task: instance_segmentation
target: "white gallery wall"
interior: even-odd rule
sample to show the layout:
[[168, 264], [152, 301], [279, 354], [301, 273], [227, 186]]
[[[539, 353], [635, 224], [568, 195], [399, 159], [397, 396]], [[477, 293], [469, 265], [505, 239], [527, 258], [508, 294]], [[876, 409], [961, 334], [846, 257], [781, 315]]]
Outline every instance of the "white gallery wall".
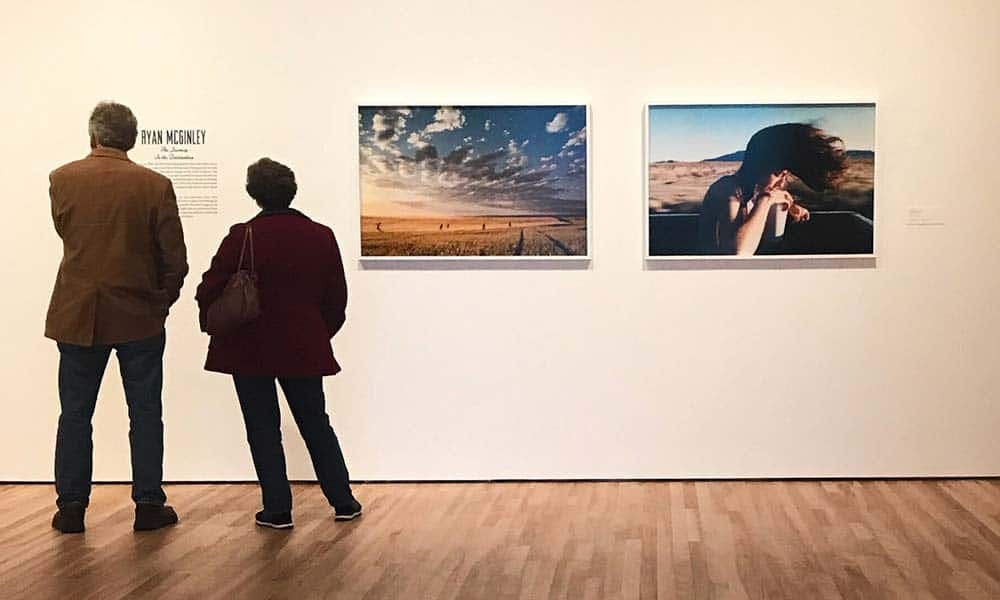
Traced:
[[[405, 479], [1000, 475], [1000, 256], [998, 252], [1000, 105], [1000, 3], [985, 1], [656, 1], [192, 2], [10, 2], [0, 26], [5, 224], [0, 235], [0, 398], [0, 481], [50, 481], [58, 406], [55, 343], [42, 337], [44, 318], [62, 248], [50, 222], [46, 174], [58, 165], [86, 155], [88, 111], [102, 98], [130, 104], [143, 126], [206, 128], [220, 169], [220, 214], [185, 220], [192, 273], [169, 320], [164, 401], [167, 480], [252, 479], [253, 471], [231, 379], [202, 370], [208, 339], [198, 331], [193, 291], [227, 227], [256, 213], [243, 188], [246, 164], [266, 155], [291, 165], [300, 183], [295, 206], [336, 229], [345, 256], [350, 293], [347, 325], [334, 342], [344, 373], [327, 380], [328, 403], [354, 479]], [[877, 262], [852, 268], [784, 268], [726, 269], [685, 262], [658, 269], [643, 261], [643, 112], [645, 103], [868, 101], [877, 101]], [[585, 103], [590, 105], [593, 259], [582, 268], [365, 269], [360, 263], [356, 105], [360, 103]], [[128, 421], [116, 363], [111, 361], [94, 419], [96, 479], [129, 480]], [[286, 409], [284, 426], [290, 477], [313, 478], [307, 455]], [[919, 228], [906, 222], [912, 207], [932, 207], [945, 224]]]

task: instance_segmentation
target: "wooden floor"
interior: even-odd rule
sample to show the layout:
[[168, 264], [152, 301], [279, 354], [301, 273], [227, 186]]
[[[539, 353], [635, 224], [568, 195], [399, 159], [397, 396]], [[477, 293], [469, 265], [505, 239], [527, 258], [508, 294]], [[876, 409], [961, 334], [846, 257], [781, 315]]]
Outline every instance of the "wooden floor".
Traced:
[[53, 490], [43, 485], [0, 485], [0, 597], [7, 598], [479, 598], [595, 599], [618, 598], [973, 598], [1000, 598], [1000, 480], [947, 480], [943, 481], [789, 482], [640, 482], [412, 484], [367, 484], [355, 488], [367, 511], [359, 521], [337, 524], [316, 485], [295, 486], [295, 530], [263, 530], [251, 522], [259, 501], [256, 485], [173, 485], [166, 490], [182, 521], [177, 527], [157, 532], [134, 534], [128, 488], [120, 485], [96, 486], [83, 535], [60, 535], [50, 528]]

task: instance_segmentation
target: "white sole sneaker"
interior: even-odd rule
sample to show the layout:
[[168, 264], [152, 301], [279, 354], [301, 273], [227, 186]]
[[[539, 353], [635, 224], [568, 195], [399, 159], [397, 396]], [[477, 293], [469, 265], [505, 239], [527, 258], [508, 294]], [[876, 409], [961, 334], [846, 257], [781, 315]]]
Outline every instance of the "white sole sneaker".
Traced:
[[359, 510], [349, 514], [335, 514], [334, 521], [349, 521], [361, 516], [364, 510]]
[[294, 527], [293, 523], [282, 524], [278, 524], [257, 520], [255, 520], [256, 525], [275, 529], [289, 529]]

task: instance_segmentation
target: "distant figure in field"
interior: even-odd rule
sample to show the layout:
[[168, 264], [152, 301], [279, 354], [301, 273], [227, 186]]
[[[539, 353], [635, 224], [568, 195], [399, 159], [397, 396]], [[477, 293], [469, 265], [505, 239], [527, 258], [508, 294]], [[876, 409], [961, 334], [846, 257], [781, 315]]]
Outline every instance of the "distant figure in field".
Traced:
[[486, 229], [486, 225], [484, 222], [482, 225], [482, 230], [485, 231]]
[[443, 230], [444, 226], [445, 225], [441, 224], [439, 226], [439, 231], [442, 230]]
[[450, 223], [447, 223], [446, 225], [446, 229], [450, 229]]
[[130, 108], [110, 101], [98, 104], [89, 118], [90, 154], [50, 173], [51, 212], [56, 232], [62, 240], [63, 254], [46, 319], [45, 336], [56, 340], [59, 352], [58, 389], [61, 409], [56, 437], [55, 480], [58, 510], [51, 525], [62, 533], [83, 533], [92, 484], [92, 420], [104, 372], [113, 350], [116, 354], [128, 408], [133, 500], [135, 504], [134, 530], [158, 529], [178, 522], [177, 513], [168, 505], [162, 484], [164, 443], [161, 396], [166, 335], [164, 325], [171, 307], [178, 298], [188, 268], [185, 244], [174, 191], [170, 179], [131, 161], [126, 153], [134, 147], [138, 123]]
[[377, 222], [376, 227], [377, 231], [380, 232], [383, 230], [381, 228], [382, 224], [381, 222]]
[[770, 210], [783, 211], [795, 222], [809, 220], [810, 214], [785, 190], [790, 173], [817, 192], [834, 188], [846, 169], [846, 158], [843, 141], [811, 125], [800, 123], [786, 123], [767, 127], [754, 134], [748, 142], [741, 166], [735, 174], [722, 177], [711, 185], [703, 200], [699, 222], [699, 245], [707, 254], [753, 255], [760, 249], [768, 224]]
[[509, 228], [512, 227], [512, 221], [511, 223], [509, 220], [508, 225]]

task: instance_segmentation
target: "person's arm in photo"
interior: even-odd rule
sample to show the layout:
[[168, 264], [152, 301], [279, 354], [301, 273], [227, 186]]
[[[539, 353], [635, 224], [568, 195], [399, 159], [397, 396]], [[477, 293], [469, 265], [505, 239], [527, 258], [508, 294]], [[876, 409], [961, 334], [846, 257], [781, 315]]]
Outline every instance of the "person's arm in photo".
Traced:
[[328, 268], [328, 277], [322, 310], [329, 334], [331, 338], [340, 330], [346, 319], [347, 291], [346, 277], [341, 254], [334, 234], [331, 231], [331, 245]]
[[726, 255], [732, 255], [737, 254], [737, 236], [739, 232], [741, 203], [735, 196], [729, 196], [722, 201], [716, 203], [715, 214], [716, 235], [718, 242], [718, 253]]
[[202, 275], [202, 279], [197, 288], [195, 298], [199, 308], [199, 320], [201, 331], [207, 331], [207, 318], [208, 308], [218, 299], [229, 280], [239, 267], [239, 258], [245, 233], [245, 225], [239, 224], [231, 227], [211, 261], [209, 269]]
[[720, 213], [720, 205], [727, 206], [723, 197], [721, 204], [719, 196], [715, 189], [716, 185], [712, 185], [706, 193], [699, 211], [698, 222], [698, 245], [699, 251], [705, 254], [718, 254], [721, 248], [720, 229], [720, 220], [722, 220]]
[[157, 210], [155, 228], [155, 239], [158, 251], [159, 271], [159, 287], [167, 294], [167, 307], [171, 306], [179, 297], [183, 281], [189, 270], [187, 262], [186, 248], [175, 195], [172, 185], [169, 182]]
[[786, 192], [778, 190], [756, 194], [754, 201], [754, 206], [743, 223], [736, 229], [734, 238], [735, 254], [739, 256], [752, 256], [758, 249], [766, 224], [768, 215], [772, 206], [783, 203], [789, 205], [793, 203], [790, 195]]

